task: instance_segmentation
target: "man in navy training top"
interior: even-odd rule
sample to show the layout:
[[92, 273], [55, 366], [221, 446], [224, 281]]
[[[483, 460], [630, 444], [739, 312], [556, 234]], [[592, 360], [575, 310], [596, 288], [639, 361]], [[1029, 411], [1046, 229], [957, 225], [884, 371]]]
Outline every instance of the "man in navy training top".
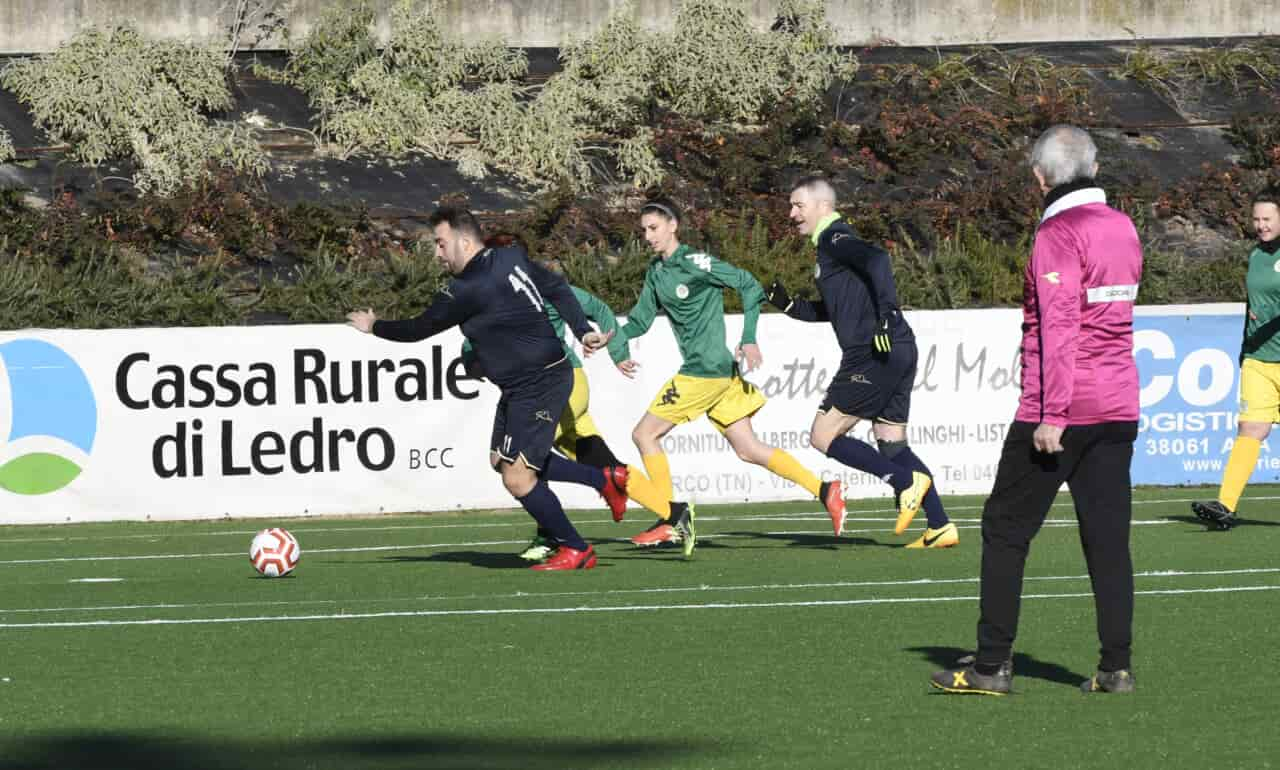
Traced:
[[[827, 180], [809, 176], [796, 184], [790, 196], [790, 216], [801, 234], [809, 236], [816, 249], [815, 282], [820, 298], [813, 301], [792, 297], [776, 279], [768, 291], [768, 300], [790, 317], [807, 322], [831, 322], [843, 355], [811, 428], [811, 445], [839, 463], [871, 474], [891, 485], [898, 497], [899, 511], [894, 533], [902, 535], [922, 505], [929, 521], [923, 534], [906, 548], [949, 548], [959, 543], [957, 529], [947, 516], [933, 484], [931, 471], [907, 444], [907, 424], [918, 355], [913, 331], [900, 311], [889, 254], [858, 237], [835, 209], [835, 191]], [[870, 421], [880, 451], [847, 434], [862, 420]]]
[[542, 528], [552, 533], [560, 547], [550, 559], [531, 567], [535, 570], [591, 569], [596, 563], [595, 550], [577, 533], [547, 481], [560, 481], [589, 485], [604, 495], [611, 508], [625, 503], [625, 492], [612, 483], [612, 474], [552, 454], [556, 423], [567, 403], [573, 386], [572, 367], [547, 317], [546, 303], [550, 301], [587, 350], [594, 351], [606, 345], [612, 335], [594, 331], [565, 279], [531, 261], [521, 247], [485, 248], [478, 222], [469, 211], [446, 207], [437, 210], [429, 219], [434, 235], [437, 257], [453, 277], [417, 318], [397, 321], [379, 320], [371, 310], [355, 311], [346, 316], [354, 328], [392, 341], [417, 342], [456, 326], [472, 341], [477, 358], [487, 375], [501, 390], [491, 441], [490, 463], [502, 476], [504, 486]]

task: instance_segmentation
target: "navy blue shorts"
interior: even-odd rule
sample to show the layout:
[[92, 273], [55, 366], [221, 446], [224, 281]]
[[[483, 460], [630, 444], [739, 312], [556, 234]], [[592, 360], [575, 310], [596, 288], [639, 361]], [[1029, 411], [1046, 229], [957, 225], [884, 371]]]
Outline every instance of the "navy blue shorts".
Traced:
[[566, 358], [557, 364], [541, 370], [510, 387], [504, 387], [497, 406], [491, 440], [491, 449], [503, 460], [514, 462], [521, 456], [530, 468], [541, 471], [554, 444], [557, 423], [569, 400], [573, 385], [573, 368]]
[[842, 362], [838, 373], [829, 386], [818, 412], [825, 413], [833, 408], [846, 415], [892, 424], [907, 424], [918, 356], [914, 341], [895, 342], [888, 356], [875, 356], [868, 350], [866, 354], [854, 356]]

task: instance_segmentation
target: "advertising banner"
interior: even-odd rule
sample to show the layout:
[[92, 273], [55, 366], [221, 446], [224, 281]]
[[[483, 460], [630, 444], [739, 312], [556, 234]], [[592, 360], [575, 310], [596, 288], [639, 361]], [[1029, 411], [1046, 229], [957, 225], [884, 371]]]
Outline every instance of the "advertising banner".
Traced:
[[[1135, 355], [1139, 368], [1142, 417], [1132, 470], [1134, 484], [1157, 485], [1219, 484], [1234, 439], [1239, 403], [1239, 356], [1244, 320], [1244, 304], [1181, 306], [1141, 308], [1135, 327]], [[1280, 458], [1273, 455], [1267, 440], [1251, 480], [1256, 483], [1280, 481]]]
[[[497, 388], [466, 376], [458, 357], [462, 338], [457, 329], [415, 345], [382, 341], [341, 324], [288, 326], [114, 330], [26, 330], [0, 333], [0, 523], [343, 514], [514, 506], [487, 461]], [[920, 347], [908, 440], [933, 471], [942, 494], [989, 492], [1004, 435], [1018, 400], [1021, 310], [909, 311]], [[1135, 453], [1135, 484], [1217, 483], [1234, 432], [1241, 305], [1139, 309], [1134, 342], [1142, 381], [1142, 429]], [[848, 498], [889, 496], [884, 482], [833, 462], [808, 446], [808, 429], [840, 357], [831, 328], [771, 314], [762, 317], [757, 334], [765, 365], [748, 376], [770, 399], [752, 421], [762, 442], [784, 449], [824, 479], [842, 478]], [[743, 462], [707, 419], [675, 428], [662, 442], [670, 457], [676, 497], [703, 503], [806, 499], [807, 493], [763, 468]], [[663, 384], [681, 365], [666, 319], [659, 317], [647, 335], [631, 343], [632, 358], [642, 367], [634, 380], [623, 377], [604, 353], [585, 359], [594, 420], [615, 454], [638, 465], [631, 431]], [[591, 489], [555, 484], [556, 493], [572, 508], [602, 505]], [[1260, 466], [1270, 481], [1280, 476], [1265, 446]], [[737, 341], [742, 317], [727, 318], [729, 340]], [[871, 441], [869, 426], [861, 424], [854, 434]]]

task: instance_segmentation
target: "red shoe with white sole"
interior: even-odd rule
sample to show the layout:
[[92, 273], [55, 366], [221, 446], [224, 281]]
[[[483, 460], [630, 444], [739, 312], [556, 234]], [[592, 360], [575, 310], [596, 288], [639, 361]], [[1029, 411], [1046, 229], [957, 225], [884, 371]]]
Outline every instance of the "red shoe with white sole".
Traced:
[[831, 518], [835, 536], [839, 537], [842, 533], [847, 514], [846, 504], [842, 494], [842, 483], [839, 479], [821, 484], [819, 496]]
[[615, 466], [602, 469], [605, 477], [605, 486], [601, 493], [609, 506], [614, 522], [622, 522], [625, 515], [627, 500], [626, 488], [629, 477], [629, 469], [625, 466]]
[[596, 554], [592, 546], [588, 545], [587, 550], [577, 550], [561, 545], [556, 552], [546, 560], [530, 567], [530, 569], [541, 571], [591, 569], [595, 567], [597, 563]]

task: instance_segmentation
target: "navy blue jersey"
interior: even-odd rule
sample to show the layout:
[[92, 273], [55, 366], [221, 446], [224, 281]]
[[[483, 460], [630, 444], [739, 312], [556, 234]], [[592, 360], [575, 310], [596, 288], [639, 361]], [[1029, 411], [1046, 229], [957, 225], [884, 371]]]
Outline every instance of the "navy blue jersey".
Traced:
[[837, 220], [822, 231], [817, 240], [817, 257], [815, 279], [820, 299], [812, 301], [797, 298], [787, 310], [788, 316], [806, 321], [830, 321], [845, 355], [869, 353], [873, 348], [873, 337], [881, 319], [888, 319], [893, 341], [905, 342], [914, 339], [913, 332], [899, 310], [890, 256], [884, 250], [858, 238], [844, 220]]
[[565, 358], [564, 342], [557, 337], [546, 313], [546, 303], [550, 302], [579, 339], [592, 330], [580, 304], [562, 277], [530, 261], [524, 251], [518, 247], [486, 248], [476, 255], [419, 316], [408, 320], [375, 322], [372, 332], [380, 338], [404, 342], [420, 341], [455, 326], [471, 341], [477, 358], [487, 377], [499, 387], [505, 388]]

